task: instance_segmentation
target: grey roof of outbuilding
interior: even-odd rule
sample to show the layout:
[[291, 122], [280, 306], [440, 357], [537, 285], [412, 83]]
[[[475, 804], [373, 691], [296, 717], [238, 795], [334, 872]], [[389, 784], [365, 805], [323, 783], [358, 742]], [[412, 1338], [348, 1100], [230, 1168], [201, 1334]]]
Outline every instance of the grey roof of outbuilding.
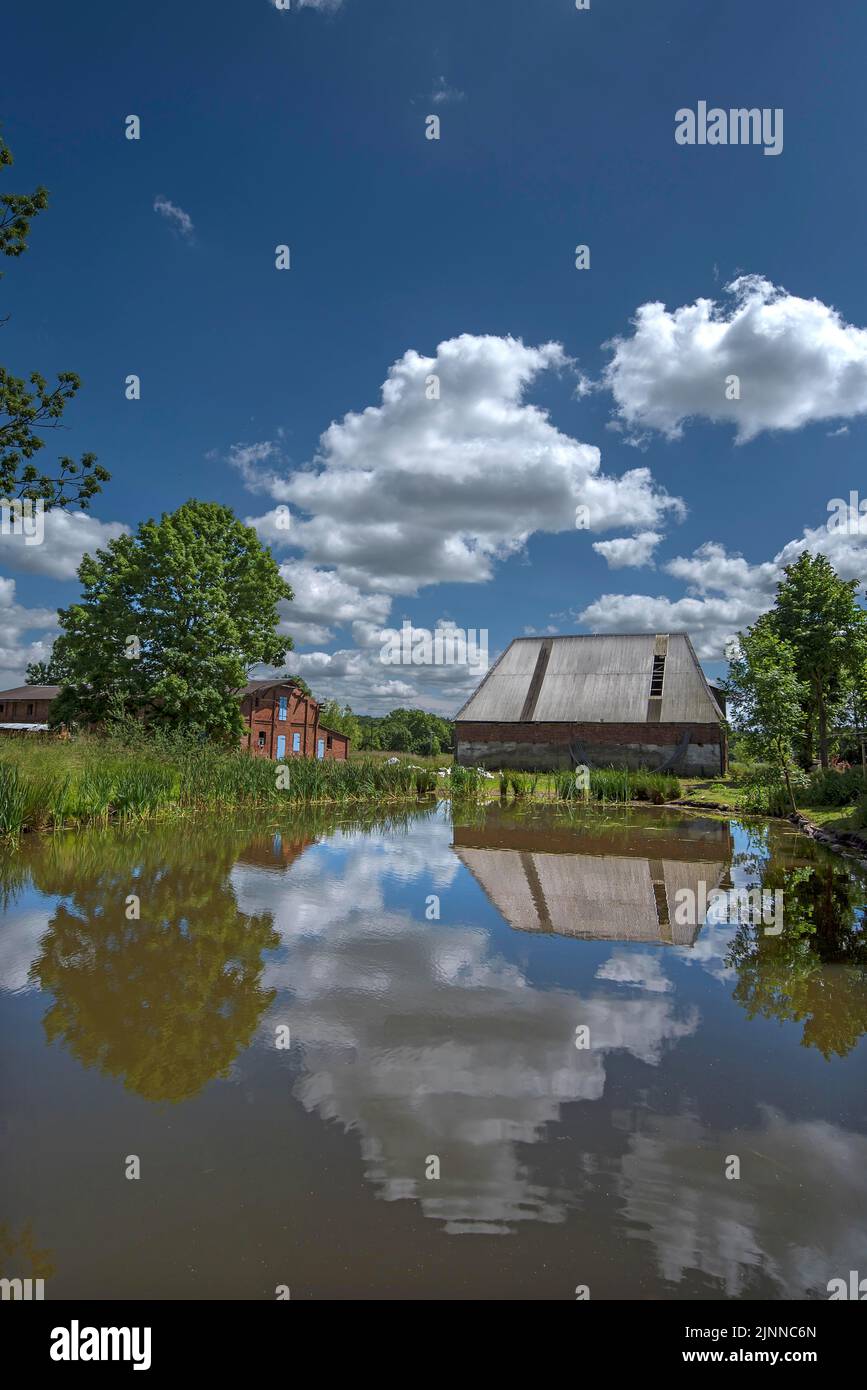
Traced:
[[[648, 704], [657, 634], [613, 634], [514, 639], [487, 673], [477, 690], [455, 717], [456, 722], [538, 722], [648, 723]], [[724, 718], [686, 634], [667, 634], [667, 649], [658, 723], [709, 723]], [[522, 718], [544, 643], [550, 643], [550, 654], [531, 714]]]
[[62, 690], [60, 685], [26, 685], [1, 691], [0, 692], [0, 702], [7, 700], [52, 700], [57, 698]]

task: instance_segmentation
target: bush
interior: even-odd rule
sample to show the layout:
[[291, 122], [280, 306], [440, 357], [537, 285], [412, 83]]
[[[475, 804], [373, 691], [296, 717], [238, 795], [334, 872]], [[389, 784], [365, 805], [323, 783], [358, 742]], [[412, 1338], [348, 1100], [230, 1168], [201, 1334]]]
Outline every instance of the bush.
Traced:
[[[788, 792], [779, 768], [765, 763], [753, 763], [745, 767], [738, 783], [741, 809], [750, 814], [783, 817], [790, 815], [792, 808]], [[805, 800], [810, 779], [801, 769], [793, 768], [790, 773], [790, 779], [796, 802]]]
[[808, 805], [836, 807], [840, 806], [855, 805], [860, 797], [867, 789], [861, 768], [852, 768], [843, 772], [837, 772], [830, 769], [820, 769], [810, 774], [805, 792], [805, 799]]

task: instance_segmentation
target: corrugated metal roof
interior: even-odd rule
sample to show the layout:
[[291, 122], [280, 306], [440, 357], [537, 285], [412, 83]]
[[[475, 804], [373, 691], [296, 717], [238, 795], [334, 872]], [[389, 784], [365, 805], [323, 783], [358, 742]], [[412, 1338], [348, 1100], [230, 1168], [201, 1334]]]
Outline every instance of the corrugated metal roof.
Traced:
[[[537, 665], [544, 670], [532, 713], [523, 715], [526, 722], [592, 722], [647, 723], [656, 634], [616, 634], [515, 639], [492, 667], [473, 696], [457, 714], [456, 721], [521, 722]], [[722, 717], [687, 634], [665, 634], [667, 649], [658, 723], [710, 723]]]

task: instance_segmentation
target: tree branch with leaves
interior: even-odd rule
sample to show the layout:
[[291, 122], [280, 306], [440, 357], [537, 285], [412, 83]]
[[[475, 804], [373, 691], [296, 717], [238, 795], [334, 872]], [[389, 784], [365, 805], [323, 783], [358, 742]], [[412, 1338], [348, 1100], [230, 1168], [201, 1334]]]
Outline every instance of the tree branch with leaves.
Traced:
[[[42, 501], [46, 509], [74, 507], [86, 510], [92, 497], [101, 491], [102, 484], [110, 480], [109, 472], [97, 463], [95, 454], [87, 452], [78, 459], [61, 455], [54, 470], [43, 471], [34, 460], [44, 447], [42, 431], [62, 428], [63, 411], [80, 390], [80, 379], [74, 372], [61, 372], [52, 387], [40, 373], [32, 372], [28, 378], [17, 377], [0, 365], [0, 498]], [[30, 194], [0, 194], [0, 255], [17, 258], [27, 250], [32, 220], [48, 206], [48, 192], [40, 186]], [[11, 166], [14, 158], [4, 140], [0, 136], [0, 171]]]

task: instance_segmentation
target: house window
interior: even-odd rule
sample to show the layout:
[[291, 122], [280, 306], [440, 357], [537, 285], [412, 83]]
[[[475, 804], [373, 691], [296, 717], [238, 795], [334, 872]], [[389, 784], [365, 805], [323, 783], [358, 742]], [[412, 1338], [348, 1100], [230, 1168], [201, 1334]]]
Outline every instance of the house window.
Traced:
[[278, 703], [278, 721], [285, 722], [287, 718], [287, 712], [288, 696], [280, 696]]
[[258, 732], [258, 748], [264, 748], [266, 744], [266, 734], [264, 730]]
[[27, 704], [27, 715], [32, 717], [34, 710], [34, 706], [32, 702]]
[[292, 736], [292, 749], [293, 753], [298, 753], [301, 749], [301, 736], [299, 732], [294, 732]]
[[662, 696], [665, 662], [665, 656], [654, 656], [653, 661], [653, 668], [651, 681], [650, 698], [658, 698]]
[[317, 741], [317, 758], [321, 760], [324, 756], [325, 748], [324, 743], [324, 739], [320, 738]]
[[327, 748], [331, 750], [333, 741], [331, 735], [327, 735]]

